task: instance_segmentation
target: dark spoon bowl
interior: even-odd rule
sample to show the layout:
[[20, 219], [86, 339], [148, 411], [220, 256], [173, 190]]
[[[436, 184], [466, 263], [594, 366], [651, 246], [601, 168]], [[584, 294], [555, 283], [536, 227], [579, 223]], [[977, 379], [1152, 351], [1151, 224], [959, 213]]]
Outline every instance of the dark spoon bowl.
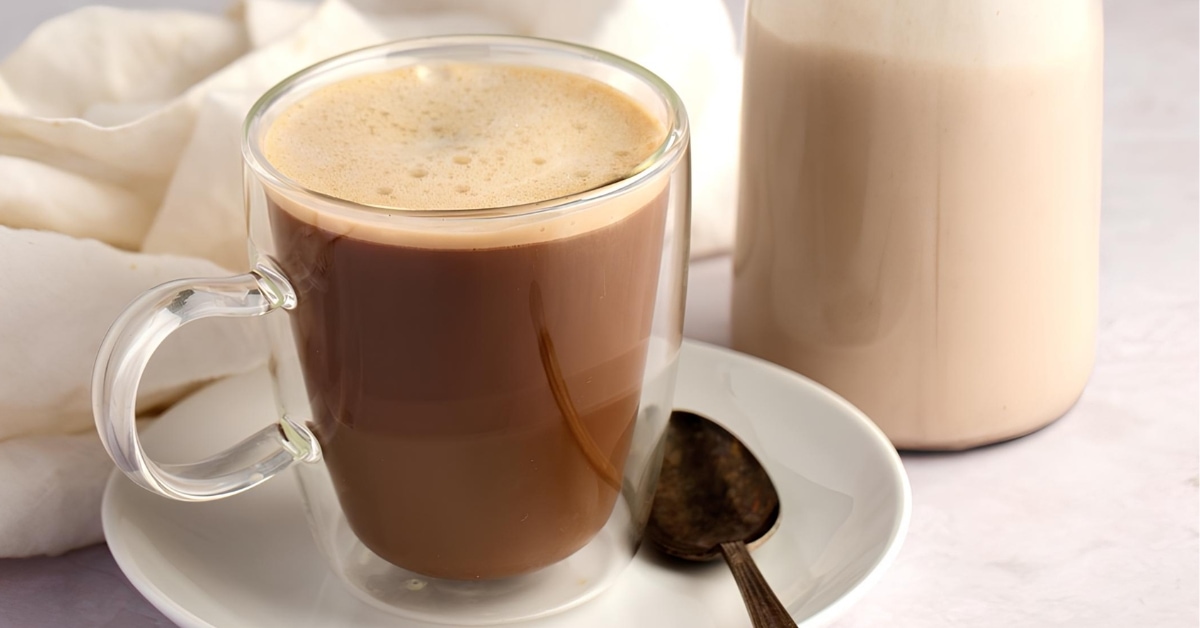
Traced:
[[764, 468], [736, 437], [712, 421], [687, 411], [674, 411], [667, 430], [663, 464], [647, 530], [647, 538], [664, 553], [684, 560], [707, 561], [723, 555], [731, 568], [756, 628], [796, 626], [794, 622], [754, 564], [747, 545], [761, 544], [777, 526], [780, 514], [778, 494]]

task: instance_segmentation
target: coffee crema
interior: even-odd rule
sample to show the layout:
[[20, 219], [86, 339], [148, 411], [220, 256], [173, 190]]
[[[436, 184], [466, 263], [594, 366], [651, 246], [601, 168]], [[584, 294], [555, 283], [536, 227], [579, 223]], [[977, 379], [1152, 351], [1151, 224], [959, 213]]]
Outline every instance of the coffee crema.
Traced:
[[[568, 557], [594, 537], [612, 515], [639, 405], [665, 229], [667, 175], [558, 211], [490, 219], [454, 220], [452, 211], [540, 203], [628, 178], [660, 146], [666, 133], [658, 120], [623, 93], [597, 81], [557, 70], [485, 64], [418, 65], [350, 78], [314, 91], [291, 105], [267, 128], [263, 152], [275, 169], [304, 188], [371, 207], [348, 211], [320, 199], [269, 188], [269, 212], [277, 262], [298, 293], [291, 319], [313, 414], [312, 423], [348, 524], [365, 546], [392, 564], [426, 575], [454, 579], [498, 578], [530, 572]], [[448, 221], [405, 215], [410, 209], [447, 210]]]
[[513, 66], [449, 63], [408, 67], [355, 77], [318, 89], [283, 112], [267, 131], [264, 146], [267, 159], [283, 174], [313, 191], [362, 204], [401, 209], [480, 209], [521, 205], [568, 196], [625, 178], [660, 145], [665, 134], [661, 124], [637, 103], [608, 85], [586, 77], [549, 69]]

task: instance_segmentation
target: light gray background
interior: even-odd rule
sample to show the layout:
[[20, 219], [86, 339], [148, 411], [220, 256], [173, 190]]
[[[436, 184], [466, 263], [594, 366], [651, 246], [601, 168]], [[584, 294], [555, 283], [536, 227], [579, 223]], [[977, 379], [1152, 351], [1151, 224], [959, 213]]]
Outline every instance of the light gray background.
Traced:
[[[1200, 621], [1198, 467], [1198, 316], [1198, 112], [1197, 3], [1193, 0], [1107, 0], [1106, 7], [1106, 106], [1102, 241], [1101, 316], [1098, 361], [1087, 392], [1068, 416], [1045, 430], [1015, 442], [960, 454], [904, 455], [915, 496], [909, 540], [887, 577], [837, 626], [956, 627], [1080, 626], [1195, 628]], [[54, 558], [0, 560], [0, 628], [166, 626], [171, 625], [132, 589], [102, 545]], [[686, 326], [687, 336], [728, 345], [730, 259], [720, 257], [693, 263]], [[87, 0], [0, 0], [0, 55], [8, 52], [39, 22]], [[225, 0], [110, 0], [106, 3], [133, 7], [168, 6], [218, 11]], [[741, 24], [741, 0], [728, 0], [735, 23]]]

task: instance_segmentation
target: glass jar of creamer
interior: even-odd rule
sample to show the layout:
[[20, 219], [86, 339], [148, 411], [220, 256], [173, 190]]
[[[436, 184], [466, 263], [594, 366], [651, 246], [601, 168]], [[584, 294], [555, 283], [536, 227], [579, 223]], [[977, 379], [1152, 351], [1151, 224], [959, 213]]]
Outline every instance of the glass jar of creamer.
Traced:
[[962, 449], [1024, 435], [1062, 416], [1080, 395], [1093, 365], [1097, 312], [1103, 41], [1101, 0], [750, 0], [747, 17], [740, 198], [733, 301], [733, 346], [792, 368], [841, 394], [871, 417], [901, 449]]

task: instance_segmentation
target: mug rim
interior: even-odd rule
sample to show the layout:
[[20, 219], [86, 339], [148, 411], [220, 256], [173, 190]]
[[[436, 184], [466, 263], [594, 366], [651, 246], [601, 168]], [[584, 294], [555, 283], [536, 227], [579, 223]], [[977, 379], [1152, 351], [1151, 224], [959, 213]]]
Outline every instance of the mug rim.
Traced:
[[[249, 110], [242, 127], [242, 152], [244, 162], [263, 183], [284, 193], [309, 197], [341, 212], [378, 217], [387, 215], [452, 219], [508, 218], [555, 214], [621, 195], [627, 190], [671, 170], [686, 152], [690, 141], [689, 122], [682, 99], [666, 81], [639, 64], [609, 52], [587, 46], [537, 37], [505, 35], [453, 35], [404, 39], [353, 50], [315, 63], [286, 77], [264, 93]], [[589, 190], [529, 203], [476, 209], [418, 209], [369, 204], [348, 200], [309, 188], [280, 172], [264, 155], [260, 140], [266, 129], [260, 129], [262, 120], [285, 96], [335, 69], [395, 55], [426, 56], [436, 59], [439, 51], [473, 49], [485, 52], [499, 49], [545, 56], [555, 56], [606, 65], [639, 80], [654, 91], [666, 109], [666, 134], [654, 151], [636, 167], [631, 175]]]

